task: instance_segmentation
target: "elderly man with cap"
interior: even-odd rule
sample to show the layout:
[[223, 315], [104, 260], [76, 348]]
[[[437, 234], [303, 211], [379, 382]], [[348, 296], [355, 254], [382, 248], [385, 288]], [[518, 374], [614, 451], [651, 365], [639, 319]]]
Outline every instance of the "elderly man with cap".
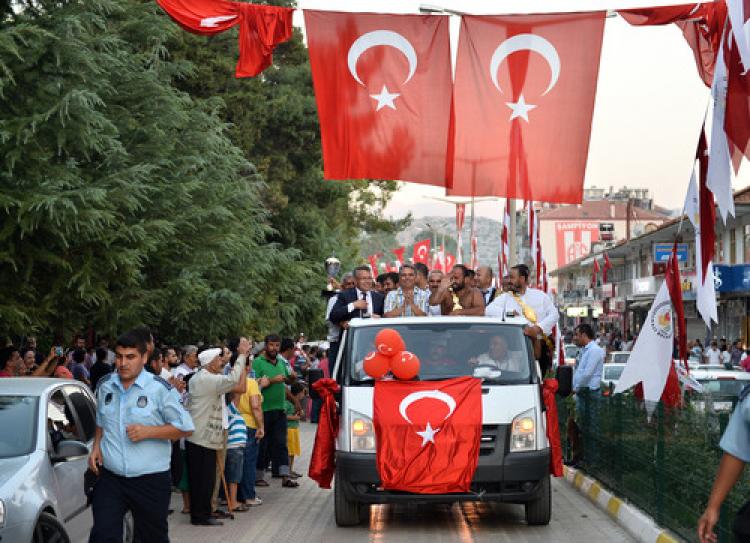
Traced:
[[186, 441], [187, 464], [190, 493], [190, 506], [191, 524], [196, 525], [212, 526], [223, 524], [212, 517], [212, 495], [215, 483], [217, 450], [223, 448], [225, 436], [222, 417], [223, 405], [223, 395], [241, 385], [246, 377], [246, 360], [251, 347], [247, 338], [242, 338], [237, 348], [238, 358], [232, 370], [226, 376], [222, 372], [225, 362], [220, 348], [211, 348], [199, 353], [198, 357], [201, 367], [189, 381], [188, 389], [190, 398], [188, 409], [195, 425], [195, 431]]

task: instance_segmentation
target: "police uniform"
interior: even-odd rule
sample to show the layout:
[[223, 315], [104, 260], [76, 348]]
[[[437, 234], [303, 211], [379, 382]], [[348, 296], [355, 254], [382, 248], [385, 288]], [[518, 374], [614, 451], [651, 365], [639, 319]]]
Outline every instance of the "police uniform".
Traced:
[[152, 426], [172, 425], [179, 430], [189, 432], [194, 430], [192, 419], [182, 405], [177, 391], [165, 381], [143, 369], [127, 390], [123, 388], [118, 373], [113, 373], [101, 379], [97, 388], [97, 406], [96, 423], [103, 431], [100, 443], [103, 466], [94, 490], [92, 502], [94, 525], [91, 532], [90, 543], [122, 541], [123, 516], [128, 509], [133, 513], [136, 538], [141, 541], [168, 542], [168, 524], [167, 520], [171, 489], [170, 465], [171, 443], [166, 439], [148, 439], [133, 443], [127, 435], [127, 426], [134, 424]]
[[722, 437], [720, 443], [720, 448], [725, 452], [739, 459], [746, 463], [750, 462], [750, 398], [750, 385], [746, 385], [742, 390], [739, 396], [739, 401], [733, 413]]

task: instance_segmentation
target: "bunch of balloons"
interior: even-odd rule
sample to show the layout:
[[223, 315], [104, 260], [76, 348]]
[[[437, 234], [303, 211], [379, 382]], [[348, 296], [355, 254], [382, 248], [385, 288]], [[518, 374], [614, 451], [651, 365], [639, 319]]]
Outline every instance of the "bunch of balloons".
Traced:
[[376, 350], [369, 353], [364, 359], [364, 372], [374, 379], [379, 379], [385, 376], [389, 371], [397, 378], [401, 380], [411, 380], [419, 374], [420, 366], [419, 358], [407, 350], [403, 338], [395, 329], [385, 328], [377, 334], [375, 340]]

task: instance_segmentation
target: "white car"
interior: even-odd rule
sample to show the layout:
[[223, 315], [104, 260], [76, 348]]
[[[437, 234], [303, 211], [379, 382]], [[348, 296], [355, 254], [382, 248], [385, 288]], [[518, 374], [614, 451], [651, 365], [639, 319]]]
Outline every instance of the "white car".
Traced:
[[566, 344], [563, 346], [564, 352], [564, 359], [566, 365], [574, 365], [576, 361], [576, 358], [581, 348], [574, 344]]
[[603, 365], [602, 384], [602, 389], [608, 388], [611, 386], [616, 386], [623, 371], [626, 365], [625, 363], [607, 363]]
[[750, 373], [743, 371], [736, 371], [721, 369], [700, 369], [691, 371], [690, 375], [702, 385], [703, 392], [694, 396], [691, 402], [698, 411], [728, 412], [732, 410], [735, 401], [743, 387], [750, 383]]
[[631, 353], [630, 351], [611, 351], [607, 356], [605, 364], [625, 364], [628, 360]]

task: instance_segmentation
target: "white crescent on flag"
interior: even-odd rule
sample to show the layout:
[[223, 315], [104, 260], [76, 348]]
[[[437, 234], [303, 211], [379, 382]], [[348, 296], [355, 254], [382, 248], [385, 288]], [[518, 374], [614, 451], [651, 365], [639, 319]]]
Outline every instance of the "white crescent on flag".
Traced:
[[213, 28], [217, 27], [219, 23], [231, 20], [236, 18], [236, 15], [225, 15], [223, 16], [208, 17], [201, 20], [200, 26], [206, 28]]

